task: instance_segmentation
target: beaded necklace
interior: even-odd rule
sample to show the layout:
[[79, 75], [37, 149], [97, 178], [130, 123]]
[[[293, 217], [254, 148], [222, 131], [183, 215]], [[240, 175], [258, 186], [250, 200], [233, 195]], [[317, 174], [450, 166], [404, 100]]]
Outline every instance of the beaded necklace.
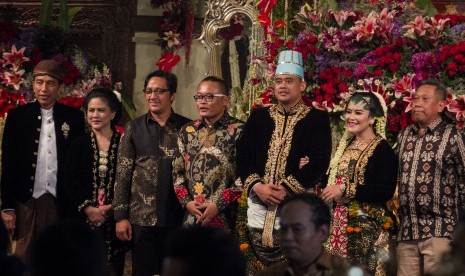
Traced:
[[107, 204], [110, 200], [107, 195], [110, 191], [109, 187], [113, 182], [114, 169], [115, 169], [113, 165], [116, 157], [117, 143], [119, 137], [119, 133], [114, 132], [111, 138], [109, 152], [101, 151], [99, 152], [95, 135], [92, 130], [90, 134], [91, 136], [92, 146], [94, 152], [93, 157], [93, 198], [95, 199], [96, 207]]

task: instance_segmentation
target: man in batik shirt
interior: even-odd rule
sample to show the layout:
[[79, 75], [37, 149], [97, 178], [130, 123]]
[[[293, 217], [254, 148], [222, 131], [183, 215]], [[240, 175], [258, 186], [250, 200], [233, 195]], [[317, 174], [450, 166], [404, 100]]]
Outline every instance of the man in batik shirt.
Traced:
[[302, 94], [306, 87], [301, 53], [294, 51], [282, 51], [280, 55], [275, 75], [274, 94], [279, 104], [270, 107], [254, 110], [247, 122], [242, 136], [238, 143], [238, 170], [248, 195], [247, 204], [247, 231], [252, 249], [259, 262], [250, 259], [248, 263], [255, 267], [262, 267], [267, 266], [283, 259], [278, 240], [279, 221], [278, 210], [286, 195], [312, 191], [320, 178], [326, 171], [329, 164], [331, 149], [331, 139], [328, 113], [305, 105], [302, 99]]
[[399, 197], [400, 203], [399, 214], [401, 223], [398, 238], [399, 243], [397, 251], [398, 265], [398, 275], [416, 275], [431, 274], [440, 261], [443, 253], [449, 250], [451, 238], [458, 221], [460, 212], [464, 206], [465, 184], [465, 153], [464, 138], [454, 125], [448, 123], [441, 118], [441, 112], [445, 109], [447, 90], [442, 84], [434, 80], [424, 80], [419, 85], [414, 96], [412, 114], [415, 123], [403, 130], [398, 137], [399, 173]]
[[174, 74], [162, 71], [154, 71], [146, 77], [144, 85], [145, 98], [148, 104], [149, 112], [129, 122], [126, 126], [119, 146], [113, 205], [116, 224], [116, 236], [123, 241], [132, 241], [132, 259], [133, 275], [149, 275], [160, 274], [162, 261], [164, 256], [164, 244], [168, 235], [181, 225], [182, 217], [182, 209], [177, 200], [172, 188], [171, 165], [174, 153], [177, 148], [176, 144], [179, 128], [190, 120], [173, 112], [171, 106], [176, 94], [177, 84], [177, 79]]
[[243, 123], [229, 115], [226, 111], [228, 103], [228, 89], [225, 81], [212, 75], [202, 80], [197, 88], [197, 93], [194, 97], [201, 118], [182, 127], [178, 141], [178, 151], [173, 162], [174, 189], [181, 204], [186, 209], [185, 220], [185, 225], [196, 225], [211, 226], [229, 230], [234, 226], [233, 217], [235, 202], [239, 196], [240, 190], [234, 185], [237, 178], [235, 165], [236, 161], [236, 142], [242, 131]]

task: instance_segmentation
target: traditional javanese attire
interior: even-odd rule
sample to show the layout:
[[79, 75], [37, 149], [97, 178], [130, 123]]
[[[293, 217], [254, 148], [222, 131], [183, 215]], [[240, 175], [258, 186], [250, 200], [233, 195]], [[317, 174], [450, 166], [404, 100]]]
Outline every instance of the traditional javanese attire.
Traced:
[[[269, 207], [263, 203], [253, 191], [252, 187], [259, 182], [269, 185], [282, 185], [288, 194], [300, 193], [312, 190], [328, 167], [331, 150], [331, 140], [329, 118], [326, 112], [309, 107], [301, 101], [288, 112], [280, 105], [254, 110], [246, 124], [242, 138], [238, 141], [238, 169], [247, 194], [247, 206], [240, 205], [240, 208], [247, 208], [247, 216], [245, 235], [250, 245], [249, 250], [253, 256], [249, 261], [249, 267], [258, 270], [284, 259], [280, 250], [276, 231], [279, 227], [278, 207]], [[309, 163], [299, 169], [299, 161], [306, 156], [310, 159]]]
[[[212, 202], [216, 204], [219, 214], [210, 221], [207, 226], [222, 228], [228, 231], [234, 227], [234, 216], [237, 206], [236, 200], [240, 196], [241, 188], [235, 186], [235, 182], [238, 177], [236, 171], [236, 142], [243, 131], [243, 123], [226, 113], [210, 127], [202, 118], [189, 123], [182, 127], [178, 140], [178, 148], [173, 161], [173, 169], [174, 189], [181, 204], [185, 209], [187, 203], [191, 201], [203, 202]], [[195, 225], [195, 218], [186, 211], [184, 222], [185, 226]]]
[[365, 267], [373, 275], [385, 275], [386, 268], [384, 263], [390, 257], [392, 242], [392, 235], [395, 231], [395, 219], [386, 208], [386, 204], [393, 196], [396, 188], [397, 170], [397, 160], [395, 154], [388, 142], [378, 135], [363, 150], [359, 148], [350, 140], [338, 162], [335, 182], [328, 185], [336, 185], [345, 187], [341, 201], [335, 203], [333, 212], [332, 227], [329, 243], [329, 253], [348, 259], [351, 263]]
[[[114, 186], [117, 163], [117, 156], [120, 136], [115, 130], [111, 138], [109, 150], [106, 154], [99, 149], [95, 135], [92, 131], [76, 139], [71, 146], [66, 159], [65, 170], [65, 186], [72, 204], [77, 211], [81, 214], [81, 219], [87, 222], [92, 229], [101, 233], [107, 248], [107, 258], [111, 263], [114, 259], [118, 259], [116, 262], [124, 261], [124, 256], [125, 252], [128, 248], [128, 244], [121, 241], [116, 237], [115, 226], [115, 221], [111, 215], [104, 224], [97, 227], [92, 224], [84, 213], [84, 209], [89, 206], [97, 207], [104, 205], [112, 204], [114, 195]], [[102, 165], [106, 170], [101, 170]]]
[[39, 102], [32, 102], [10, 110], [7, 117], [3, 135], [2, 149], [1, 210], [15, 210], [16, 222], [15, 234], [16, 244], [15, 254], [21, 256], [26, 252], [30, 244], [41, 230], [53, 223], [58, 219], [73, 217], [74, 215], [69, 204], [69, 200], [64, 189], [63, 169], [66, 155], [73, 140], [84, 133], [84, 117], [81, 111], [56, 102], [51, 110], [42, 109]]

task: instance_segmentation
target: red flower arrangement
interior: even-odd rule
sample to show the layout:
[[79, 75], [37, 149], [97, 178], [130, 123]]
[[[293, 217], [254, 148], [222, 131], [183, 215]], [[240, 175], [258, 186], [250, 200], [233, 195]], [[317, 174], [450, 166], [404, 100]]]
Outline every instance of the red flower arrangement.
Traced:
[[354, 74], [351, 70], [339, 67], [334, 66], [326, 69], [320, 72], [317, 79], [320, 88], [312, 88], [311, 93], [312, 103], [314, 107], [325, 110], [330, 111], [336, 111], [340, 110], [338, 106], [342, 99], [342, 97], [348, 90], [348, 85], [347, 80]]
[[[282, 32], [276, 32], [275, 24], [283, 18], [276, 17], [273, 9], [274, 1], [260, 1], [259, 13], [265, 36], [263, 44], [266, 48], [266, 54], [255, 59], [268, 62], [270, 71], [263, 78], [256, 76], [251, 80], [254, 84], [269, 83], [267, 79], [273, 76], [278, 52], [288, 49], [303, 53], [305, 74], [308, 85], [306, 93], [314, 107], [333, 112], [341, 111], [344, 106], [344, 100], [348, 93], [357, 89], [359, 80], [371, 82], [375, 79], [384, 84], [382, 92], [388, 107], [387, 133], [393, 140], [398, 132], [412, 122], [410, 111], [414, 88], [423, 78], [438, 78], [454, 92], [465, 91], [465, 16], [457, 15], [446, 15], [426, 16], [415, 6], [415, 2], [408, 0], [378, 1], [374, 4], [353, 2], [344, 4], [344, 9], [334, 11], [305, 4], [297, 11], [293, 21], [298, 23], [297, 32], [294, 37], [282, 37]], [[462, 97], [456, 97], [448, 109], [455, 120], [461, 120], [464, 107], [461, 103]], [[268, 89], [259, 96], [256, 106], [273, 104], [272, 89]]]
[[454, 44], [444, 45], [440, 51], [439, 50], [438, 61], [442, 63], [444, 67], [443, 70], [443, 76], [449, 79], [454, 77], [456, 78], [465, 77], [465, 41], [461, 41]]

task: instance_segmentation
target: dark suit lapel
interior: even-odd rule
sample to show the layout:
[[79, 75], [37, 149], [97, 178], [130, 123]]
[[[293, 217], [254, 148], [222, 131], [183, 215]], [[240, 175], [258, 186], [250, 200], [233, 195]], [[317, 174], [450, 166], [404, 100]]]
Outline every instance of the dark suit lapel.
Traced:
[[60, 161], [63, 153], [64, 146], [68, 137], [70, 127], [69, 122], [66, 121], [66, 118], [64, 118], [63, 109], [62, 105], [58, 103], [57, 102], [54, 106], [53, 111], [53, 115], [55, 126], [56, 143], [57, 151], [57, 156]]

